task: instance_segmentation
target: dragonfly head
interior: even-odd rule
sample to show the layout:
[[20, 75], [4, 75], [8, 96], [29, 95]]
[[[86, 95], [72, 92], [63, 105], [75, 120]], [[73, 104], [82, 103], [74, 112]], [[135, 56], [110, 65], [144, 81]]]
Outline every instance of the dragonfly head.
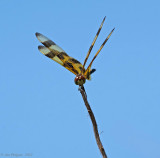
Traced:
[[85, 75], [79, 74], [78, 75], [77, 74], [74, 80], [74, 81], [76, 85], [80, 85], [81, 86], [85, 83], [86, 79], [84, 76]]

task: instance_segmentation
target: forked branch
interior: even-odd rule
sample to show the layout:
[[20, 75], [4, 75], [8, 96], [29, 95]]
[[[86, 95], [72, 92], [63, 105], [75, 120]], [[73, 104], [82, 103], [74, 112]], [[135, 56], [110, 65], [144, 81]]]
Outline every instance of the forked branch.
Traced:
[[91, 120], [92, 122], [94, 133], [98, 147], [103, 157], [103, 158], [107, 158], [107, 156], [104, 149], [99, 136], [98, 129], [97, 125], [96, 120], [93, 113], [91, 108], [87, 100], [87, 96], [85, 91], [84, 86], [80, 86], [79, 89], [83, 99], [88, 112]]

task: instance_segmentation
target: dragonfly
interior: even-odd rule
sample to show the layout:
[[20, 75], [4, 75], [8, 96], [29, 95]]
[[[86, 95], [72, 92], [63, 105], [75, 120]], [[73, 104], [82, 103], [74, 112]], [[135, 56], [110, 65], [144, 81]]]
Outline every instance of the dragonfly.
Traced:
[[112, 30], [104, 41], [95, 55], [86, 69], [85, 68], [86, 63], [88, 59], [94, 45], [101, 30], [106, 17], [104, 17], [103, 21], [102, 21], [100, 26], [92, 43], [89, 49], [86, 57], [84, 61], [83, 65], [77, 60], [72, 57], [69, 56], [64, 50], [51, 40], [45, 36], [40, 33], [36, 32], [35, 34], [37, 38], [43, 45], [39, 45], [38, 48], [41, 53], [53, 60], [63, 66], [74, 74], [76, 75], [74, 81], [76, 85], [83, 86], [83, 85], [86, 81], [87, 80], [91, 80], [91, 74], [97, 70], [95, 69], [91, 69], [92, 64], [110, 37], [113, 32], [115, 28], [112, 29]]

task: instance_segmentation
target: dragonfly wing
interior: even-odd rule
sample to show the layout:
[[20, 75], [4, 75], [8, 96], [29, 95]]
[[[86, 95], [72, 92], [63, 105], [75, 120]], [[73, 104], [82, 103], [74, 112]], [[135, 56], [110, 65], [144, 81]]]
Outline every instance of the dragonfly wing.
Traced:
[[54, 53], [54, 52], [49, 50], [47, 47], [43, 46], [39, 45], [41, 46], [38, 46], [39, 51], [46, 56], [55, 61], [61, 65], [63, 66], [63, 62], [57, 57], [56, 53]]
[[91, 71], [91, 67], [93, 62], [97, 56], [100, 52], [101, 50], [104, 46], [110, 37], [113, 32], [115, 28], [113, 29], [112, 30], [105, 40], [102, 44], [101, 46], [93, 58], [88, 67], [84, 73], [85, 76], [88, 76], [89, 75]]
[[58, 54], [58, 53], [63, 52], [65, 51], [57, 45], [51, 40], [45, 36], [39, 33], [36, 33], [36, 36], [39, 41], [46, 47], [52, 51], [53, 49], [54, 51], [54, 52]]
[[45, 55], [46, 56], [50, 58], [60, 64], [73, 73], [76, 74], [76, 75], [81, 73], [83, 65], [82, 67], [82, 65], [79, 61], [69, 56], [68, 55], [68, 54], [64, 52], [64, 50], [57, 45], [51, 40], [45, 36], [39, 33], [36, 33], [36, 35], [37, 39], [45, 46], [40, 46], [38, 47], [39, 51]]

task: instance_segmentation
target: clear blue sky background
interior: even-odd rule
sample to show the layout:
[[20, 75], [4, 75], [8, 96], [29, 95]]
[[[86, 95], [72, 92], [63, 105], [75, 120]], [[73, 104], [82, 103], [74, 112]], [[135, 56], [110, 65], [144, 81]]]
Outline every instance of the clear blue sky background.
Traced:
[[37, 47], [40, 43], [35, 36], [35, 32], [39, 32], [50, 38], [60, 46], [71, 56], [83, 62], [92, 41], [104, 16], [107, 16], [102, 30], [91, 55], [90, 60], [96, 52], [112, 28], [115, 27], [115, 31], [92, 66], [98, 70], [92, 76], [92, 81], [87, 81], [85, 85], [89, 102], [95, 114], [97, 121], [102, 142], [109, 158], [160, 158], [160, 47], [160, 2], [157, 0], [136, 0], [132, 1], [124, 0], [119, 1], [117, 0], [110, 1], [102, 0], [98, 1], [94, 0], [71, 0], [67, 1], [57, 0], [13, 1], [9, 0], [0, 0], [0, 90], [0, 157], [6, 157], [5, 154], [20, 154], [31, 153], [33, 158], [66, 158], [64, 157], [73, 158], [96, 158], [101, 157], [100, 153], [97, 147], [93, 132], [92, 125], [78, 88], [74, 83], [74, 75], [58, 64], [46, 57], [38, 51]]

